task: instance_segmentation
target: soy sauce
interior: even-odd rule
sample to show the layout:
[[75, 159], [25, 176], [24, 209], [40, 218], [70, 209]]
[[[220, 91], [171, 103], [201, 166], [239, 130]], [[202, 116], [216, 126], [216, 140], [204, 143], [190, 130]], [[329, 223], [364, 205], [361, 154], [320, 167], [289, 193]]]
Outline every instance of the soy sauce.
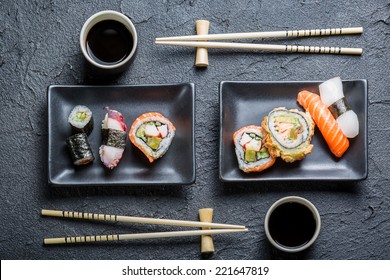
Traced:
[[105, 20], [98, 23], [92, 27], [87, 36], [86, 45], [87, 52], [92, 59], [98, 63], [104, 65], [110, 65], [117, 64], [124, 60], [130, 53], [133, 47], [133, 37], [127, 28], [122, 24], [114, 20]]
[[316, 227], [316, 222], [310, 209], [300, 203], [290, 202], [278, 206], [272, 213], [269, 220], [269, 230], [272, 237], [279, 245], [292, 248], [305, 245], [314, 235]]

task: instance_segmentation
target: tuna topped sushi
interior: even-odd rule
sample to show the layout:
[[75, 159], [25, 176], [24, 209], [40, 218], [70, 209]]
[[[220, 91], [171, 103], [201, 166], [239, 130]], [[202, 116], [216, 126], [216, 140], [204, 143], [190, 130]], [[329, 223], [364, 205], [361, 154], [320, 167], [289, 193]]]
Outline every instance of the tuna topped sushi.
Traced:
[[121, 159], [125, 148], [126, 142], [126, 134], [127, 128], [122, 115], [120, 112], [107, 108], [107, 112], [104, 119], [102, 123], [102, 144], [99, 149], [100, 158], [103, 163], [107, 168], [112, 169], [116, 167]]
[[162, 157], [167, 151], [170, 146], [175, 134], [176, 129], [172, 123], [165, 117], [161, 114], [156, 112], [149, 112], [141, 115], [134, 121], [129, 132], [129, 137], [131, 142], [139, 149], [143, 152], [150, 162]]
[[288, 110], [283, 107], [279, 107], [272, 110], [264, 119], [262, 123], [262, 126], [268, 133], [264, 140], [264, 146], [268, 148], [271, 155], [275, 157], [280, 157], [287, 162], [292, 162], [303, 159], [304, 157], [312, 151], [313, 146], [310, 142], [314, 133], [314, 129], [315, 125], [311, 117], [308, 113], [301, 112], [295, 109]]
[[273, 165], [275, 161], [275, 157], [271, 156], [268, 151], [266, 147], [262, 145], [262, 141], [266, 134], [262, 127], [252, 125], [241, 128], [233, 134], [233, 140], [235, 147], [235, 151], [240, 169], [246, 173], [253, 172], [259, 172], [264, 170], [268, 168]]

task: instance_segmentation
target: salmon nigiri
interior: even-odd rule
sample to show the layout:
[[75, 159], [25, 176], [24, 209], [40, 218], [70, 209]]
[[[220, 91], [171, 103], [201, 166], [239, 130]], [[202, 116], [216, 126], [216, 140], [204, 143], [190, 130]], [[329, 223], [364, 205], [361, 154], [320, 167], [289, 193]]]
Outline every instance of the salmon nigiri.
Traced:
[[312, 117], [321, 132], [329, 147], [331, 151], [335, 156], [340, 158], [345, 152], [349, 146], [349, 142], [346, 136], [343, 134], [336, 121], [329, 110], [326, 105], [321, 102], [320, 96], [314, 93], [305, 90], [298, 93], [297, 102], [306, 109]]

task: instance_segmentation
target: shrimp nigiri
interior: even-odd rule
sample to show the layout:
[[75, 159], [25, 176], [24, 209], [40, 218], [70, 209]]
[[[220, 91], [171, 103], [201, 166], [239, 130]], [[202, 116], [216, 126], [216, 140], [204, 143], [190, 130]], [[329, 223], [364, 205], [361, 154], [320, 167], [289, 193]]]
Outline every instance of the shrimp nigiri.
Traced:
[[340, 158], [345, 152], [349, 146], [349, 142], [346, 136], [343, 134], [336, 121], [329, 110], [326, 105], [321, 102], [320, 96], [314, 93], [305, 90], [298, 93], [297, 101], [300, 105], [306, 109], [312, 117], [314, 121], [318, 127], [326, 141], [331, 151], [335, 156]]

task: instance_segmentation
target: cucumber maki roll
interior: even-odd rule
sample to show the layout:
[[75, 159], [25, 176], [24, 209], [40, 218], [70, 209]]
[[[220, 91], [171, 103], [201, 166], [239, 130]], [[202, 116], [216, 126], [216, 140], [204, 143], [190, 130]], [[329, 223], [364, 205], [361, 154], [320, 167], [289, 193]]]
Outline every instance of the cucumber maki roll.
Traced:
[[271, 156], [267, 148], [261, 143], [266, 134], [262, 127], [251, 125], [241, 128], [233, 134], [233, 141], [235, 146], [235, 150], [239, 166], [241, 170], [247, 173], [252, 172], [259, 172], [264, 170], [272, 166], [275, 162], [275, 158]]
[[88, 135], [92, 132], [93, 128], [93, 119], [91, 110], [87, 107], [82, 105], [78, 105], [73, 108], [68, 118], [68, 121], [71, 126], [74, 133], [85, 133]]
[[264, 140], [264, 146], [267, 147], [271, 155], [275, 157], [280, 157], [287, 162], [292, 162], [303, 159], [305, 155], [311, 153], [313, 146], [310, 142], [314, 133], [314, 123], [311, 117], [308, 113], [301, 112], [295, 109], [288, 110], [284, 107], [274, 108], [262, 122], [262, 126], [268, 133]]
[[85, 165], [92, 162], [94, 159], [93, 153], [86, 134], [84, 133], [79, 133], [71, 136], [66, 139], [66, 143], [69, 149], [72, 158], [73, 164], [78, 166], [81, 165]]

